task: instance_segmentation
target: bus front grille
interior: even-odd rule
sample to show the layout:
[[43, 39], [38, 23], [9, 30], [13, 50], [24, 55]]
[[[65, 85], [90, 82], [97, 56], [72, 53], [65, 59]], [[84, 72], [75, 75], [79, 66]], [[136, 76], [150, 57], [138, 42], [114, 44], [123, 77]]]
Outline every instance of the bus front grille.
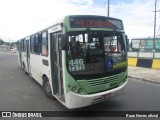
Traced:
[[88, 82], [91, 86], [95, 86], [105, 84], [105, 83], [104, 79], [91, 79], [93, 80], [88, 80]]
[[124, 78], [125, 72], [121, 73], [116, 75], [103, 78], [96, 79], [86, 80], [81, 80], [77, 81], [86, 91], [88, 94], [91, 94], [100, 92], [115, 88], [119, 86], [123, 80]]
[[88, 80], [88, 83], [92, 86], [97, 86], [105, 84], [110, 84], [112, 86], [117, 83], [117, 79], [119, 78], [119, 74], [114, 76], [113, 76], [101, 79], [96, 79]]

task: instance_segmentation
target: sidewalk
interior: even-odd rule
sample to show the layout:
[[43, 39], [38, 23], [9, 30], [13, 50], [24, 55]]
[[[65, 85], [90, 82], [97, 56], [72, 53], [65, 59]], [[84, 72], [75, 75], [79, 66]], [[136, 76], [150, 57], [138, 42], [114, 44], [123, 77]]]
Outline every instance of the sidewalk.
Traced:
[[128, 76], [134, 78], [145, 81], [153, 83], [160, 84], [160, 70], [157, 70], [149, 68], [138, 67], [134, 67], [128, 66]]

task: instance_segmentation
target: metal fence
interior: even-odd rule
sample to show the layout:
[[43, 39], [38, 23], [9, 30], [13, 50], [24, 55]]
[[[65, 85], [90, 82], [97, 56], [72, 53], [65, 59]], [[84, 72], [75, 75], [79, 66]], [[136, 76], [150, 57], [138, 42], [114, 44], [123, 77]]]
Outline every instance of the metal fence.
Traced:
[[160, 38], [156, 38], [155, 40], [152, 38], [145, 38], [143, 39], [132, 39], [129, 45], [129, 48], [128, 57], [145, 58], [160, 59]]

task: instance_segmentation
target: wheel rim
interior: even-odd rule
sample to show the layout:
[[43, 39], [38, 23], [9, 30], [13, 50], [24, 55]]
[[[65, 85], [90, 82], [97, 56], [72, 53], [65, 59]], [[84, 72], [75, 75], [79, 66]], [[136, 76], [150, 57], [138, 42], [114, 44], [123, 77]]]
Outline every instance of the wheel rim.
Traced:
[[51, 88], [49, 82], [46, 82], [45, 86], [45, 90], [47, 93], [51, 93]]

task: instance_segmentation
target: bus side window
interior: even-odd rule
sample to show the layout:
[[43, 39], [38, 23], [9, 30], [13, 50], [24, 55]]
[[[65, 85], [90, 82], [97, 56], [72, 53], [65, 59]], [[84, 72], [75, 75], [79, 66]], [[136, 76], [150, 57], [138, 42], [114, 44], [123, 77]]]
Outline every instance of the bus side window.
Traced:
[[31, 54], [34, 54], [34, 36], [32, 36], [30, 40], [30, 50]]
[[48, 45], [47, 32], [43, 32], [42, 35], [42, 45], [41, 43], [42, 47], [41, 45], [42, 51], [42, 56], [48, 56]]
[[24, 52], [24, 38], [21, 42], [22, 48], [21, 46], [22, 50], [21, 48], [22, 52]]
[[38, 48], [39, 54], [42, 54], [42, 34], [40, 32], [38, 35]]
[[24, 38], [23, 43], [23, 50], [26, 54], [26, 40]]
[[23, 51], [23, 40], [21, 40], [21, 51]]
[[36, 35], [34, 39], [34, 50], [35, 54], [37, 54], [38, 56], [39, 52], [39, 44], [38, 35]]

